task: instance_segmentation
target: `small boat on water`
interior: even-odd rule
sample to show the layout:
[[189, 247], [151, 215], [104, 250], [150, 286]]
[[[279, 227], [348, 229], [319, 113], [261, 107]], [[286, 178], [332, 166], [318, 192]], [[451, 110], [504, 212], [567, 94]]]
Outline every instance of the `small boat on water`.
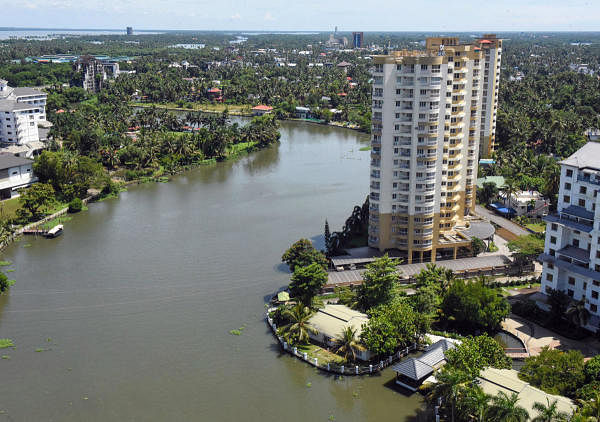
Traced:
[[54, 238], [60, 236], [63, 232], [63, 226], [64, 225], [60, 224], [47, 231], [46, 236], [48, 238]]

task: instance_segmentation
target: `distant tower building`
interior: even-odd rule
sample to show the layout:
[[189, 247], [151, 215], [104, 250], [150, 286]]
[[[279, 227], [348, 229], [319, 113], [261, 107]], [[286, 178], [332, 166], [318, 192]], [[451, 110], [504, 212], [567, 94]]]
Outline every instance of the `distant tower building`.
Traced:
[[78, 59], [73, 66], [74, 70], [81, 73], [81, 80], [78, 80], [74, 83], [84, 88], [84, 90], [91, 92], [96, 92], [100, 91], [107, 77], [106, 71], [103, 62], [90, 55], [86, 55]]
[[363, 46], [364, 33], [362, 32], [353, 32], [352, 37], [353, 35], [353, 47], [356, 48], [362, 48]]
[[467, 215], [474, 211], [478, 160], [482, 143], [484, 156], [493, 151], [501, 41], [492, 34], [486, 34], [483, 39], [466, 44], [453, 37], [426, 39], [426, 51], [398, 51], [382, 56], [374, 56], [372, 119], [372, 147], [371, 152], [369, 246], [382, 250], [395, 249], [409, 263], [451, 258], [470, 253], [471, 239], [466, 229]]
[[133, 28], [131, 27], [127, 27], [126, 30], [127, 35], [133, 35]]

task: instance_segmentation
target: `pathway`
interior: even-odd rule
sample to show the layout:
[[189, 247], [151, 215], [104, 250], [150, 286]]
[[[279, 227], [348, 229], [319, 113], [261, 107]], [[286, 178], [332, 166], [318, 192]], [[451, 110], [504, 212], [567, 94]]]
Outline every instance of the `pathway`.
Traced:
[[475, 210], [476, 214], [504, 228], [515, 235], [519, 236], [531, 234], [527, 230], [505, 218], [499, 216], [483, 207], [479, 205], [476, 205]]
[[595, 339], [588, 338], [581, 341], [577, 340], [569, 339], [539, 325], [512, 314], [502, 324], [503, 329], [520, 338], [525, 344], [531, 356], [537, 356], [543, 347], [549, 347], [550, 349], [571, 350], [573, 349], [581, 351], [585, 357], [592, 357], [598, 354], [600, 350], [600, 343]]

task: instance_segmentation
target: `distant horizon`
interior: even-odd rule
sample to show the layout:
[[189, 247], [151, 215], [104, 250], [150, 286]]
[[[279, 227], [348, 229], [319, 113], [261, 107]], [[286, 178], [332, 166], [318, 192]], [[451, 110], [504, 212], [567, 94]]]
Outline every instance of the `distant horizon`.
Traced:
[[[515, 30], [487, 30], [483, 31], [471, 30], [467, 31], [463, 30], [415, 30], [365, 30], [357, 29], [345, 30], [337, 28], [339, 33], [363, 32], [366, 33], [399, 33], [422, 34], [432, 33], [465, 34], [504, 33], [542, 33], [546, 34], [557, 33], [579, 33], [600, 34], [600, 30]], [[301, 29], [289, 30], [267, 29], [176, 29], [154, 28], [140, 28], [132, 27], [134, 32], [170, 32], [174, 33], [183, 32], [206, 32], [229, 33], [231, 32], [260, 33], [332, 33], [335, 29]], [[127, 26], [120, 28], [97, 28], [75, 27], [71, 28], [65, 27], [0, 27], [0, 31], [64, 31], [121, 32], [125, 33]]]
[[32, 22], [44, 24], [49, 27], [73, 30], [90, 26], [98, 30], [110, 27], [152, 28], [137, 31], [279, 31], [307, 31], [326, 32], [333, 31], [336, 26], [343, 32], [361, 31], [368, 32], [560, 32], [600, 31], [600, 2], [589, 0], [494, 0], [483, 3], [479, 0], [465, 0], [461, 2], [449, 2], [445, 0], [428, 0], [420, 2], [391, 2], [387, 0], [328, 0], [306, 0], [299, 2], [280, 0], [258, 3], [245, 0], [223, 0], [219, 2], [204, 0], [24, 0], [20, 2], [3, 1], [3, 23], [16, 28], [30, 28]]

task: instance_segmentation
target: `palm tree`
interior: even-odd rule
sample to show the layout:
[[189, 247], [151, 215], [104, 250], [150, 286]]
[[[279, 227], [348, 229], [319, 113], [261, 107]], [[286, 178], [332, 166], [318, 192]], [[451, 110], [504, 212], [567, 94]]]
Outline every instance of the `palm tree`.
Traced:
[[433, 402], [442, 398], [443, 403], [450, 406], [451, 416], [451, 421], [454, 422], [456, 407], [460, 400], [468, 384], [472, 381], [466, 373], [455, 369], [449, 369], [438, 372], [436, 375], [437, 382], [428, 396], [429, 400]]
[[[336, 345], [335, 350], [338, 353], [342, 354], [345, 360], [349, 362], [352, 362], [356, 360], [356, 349], [361, 348], [357, 340], [356, 335], [357, 329], [350, 327], [345, 327], [335, 340]], [[347, 359], [351, 356], [351, 360]]]
[[308, 321], [312, 315], [312, 313], [309, 308], [304, 306], [302, 303], [299, 303], [291, 309], [287, 309], [281, 314], [290, 323], [280, 328], [283, 337], [289, 344], [303, 343], [307, 343], [309, 339], [309, 333], [316, 334], [319, 332], [309, 324]]
[[492, 398], [492, 405], [490, 408], [490, 418], [489, 420], [497, 422], [524, 422], [528, 420], [529, 416], [528, 412], [523, 408], [517, 405], [519, 398], [517, 393], [514, 393], [510, 396], [501, 391], [498, 395]]
[[469, 419], [473, 419], [479, 422], [485, 422], [490, 408], [489, 401], [490, 403], [491, 396], [485, 393], [482, 388], [477, 385], [466, 390], [464, 399], [462, 400], [462, 404], [468, 413]]
[[[504, 187], [501, 189], [505, 196], [504, 203], [506, 205], [510, 206], [510, 201], [512, 196], [517, 192], [517, 188], [515, 180], [511, 179], [507, 179], [506, 178]], [[508, 205], [507, 203], [508, 200]]]
[[537, 411], [538, 415], [532, 419], [532, 422], [553, 422], [566, 421], [569, 419], [567, 414], [558, 410], [557, 405], [557, 400], [554, 400], [551, 404], [549, 399], [546, 398], [547, 402], [546, 406], [545, 404], [538, 402], [534, 402], [533, 409]]
[[594, 396], [591, 400], [583, 401], [581, 404], [581, 414], [589, 418], [595, 422], [600, 421], [600, 392], [594, 392]]
[[573, 322], [576, 326], [581, 328], [587, 324], [589, 320], [590, 316], [590, 312], [585, 306], [585, 301], [583, 299], [573, 304], [567, 309], [566, 314], [567, 318]]

